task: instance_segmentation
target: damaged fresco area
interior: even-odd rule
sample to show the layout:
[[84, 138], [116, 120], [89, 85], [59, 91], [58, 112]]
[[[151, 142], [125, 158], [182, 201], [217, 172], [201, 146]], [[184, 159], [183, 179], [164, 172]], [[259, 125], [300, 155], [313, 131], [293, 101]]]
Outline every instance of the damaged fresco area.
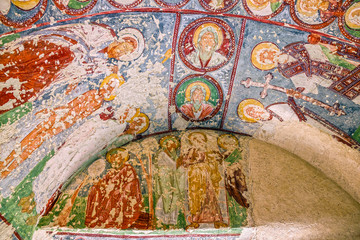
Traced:
[[[246, 224], [248, 202], [242, 193], [246, 188], [241, 165], [245, 150], [237, 133], [257, 137], [271, 133], [284, 124], [294, 122], [307, 124], [327, 133], [340, 142], [359, 150], [360, 134], [360, 102], [359, 9], [359, 1], [317, 1], [189, 0], [109, 0], [71, 1], [47, 0], [21, 1], [1, 1], [0, 11], [0, 174], [1, 226], [15, 237], [29, 239], [38, 227], [134, 229], [159, 231], [163, 230], [240, 228]], [[230, 175], [241, 182], [235, 190], [226, 185]], [[229, 131], [235, 135], [197, 130], [203, 128]], [[221, 142], [223, 138], [232, 143], [231, 147]], [[98, 208], [102, 205], [109, 207], [103, 211]], [[202, 196], [194, 202], [194, 196]], [[162, 134], [177, 130], [185, 131]]]
[[148, 137], [111, 150], [93, 162], [70, 181], [50, 210], [43, 215], [38, 222], [38, 227], [98, 228], [103, 229], [111, 228], [122, 229], [162, 230], [216, 228], [238, 228], [246, 225], [248, 203], [244, 161], [246, 147], [241, 144], [247, 137], [211, 131], [197, 130], [195, 131], [176, 132]]

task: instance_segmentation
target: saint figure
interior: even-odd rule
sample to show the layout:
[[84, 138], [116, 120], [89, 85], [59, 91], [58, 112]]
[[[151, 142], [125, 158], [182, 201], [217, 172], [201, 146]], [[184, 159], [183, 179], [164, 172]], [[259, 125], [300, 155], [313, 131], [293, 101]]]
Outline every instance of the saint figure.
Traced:
[[214, 110], [214, 108], [211, 104], [206, 101], [206, 89], [199, 83], [200, 84], [195, 84], [191, 86], [190, 93], [190, 101], [185, 102], [180, 108], [181, 112], [183, 113], [192, 120], [203, 120], [209, 116]]
[[90, 228], [108, 228], [127, 229], [138, 219], [141, 213], [142, 203], [142, 198], [139, 181], [135, 169], [130, 164], [126, 163], [129, 158], [129, 154], [124, 148], [119, 148], [111, 150], [107, 153], [106, 158], [112, 167], [104, 177], [98, 182], [93, 185], [88, 196], [85, 221], [85, 225]]

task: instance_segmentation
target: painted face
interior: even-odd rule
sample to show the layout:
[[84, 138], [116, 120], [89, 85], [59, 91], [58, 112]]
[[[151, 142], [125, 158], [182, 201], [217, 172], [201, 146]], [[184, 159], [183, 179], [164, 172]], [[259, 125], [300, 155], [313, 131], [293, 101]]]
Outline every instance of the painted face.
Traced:
[[203, 51], [213, 51], [215, 48], [216, 44], [214, 34], [211, 32], [205, 32], [207, 33], [203, 34], [199, 43], [200, 49]]
[[134, 134], [135, 133], [142, 129], [144, 123], [146, 123], [146, 119], [143, 117], [138, 117], [134, 119], [135, 120], [130, 123], [130, 129], [133, 129]]
[[268, 120], [269, 118], [269, 113], [264, 109], [256, 105], [250, 105], [244, 109], [246, 115], [257, 120]]
[[195, 134], [189, 139], [192, 143], [192, 145], [197, 146], [202, 146], [206, 141], [203, 135], [199, 134]]
[[102, 95], [105, 99], [110, 97], [112, 93], [117, 86], [118, 84], [118, 80], [114, 79], [111, 79], [110, 81], [106, 83], [101, 87], [99, 93], [100, 91], [100, 95]]
[[170, 140], [169, 139], [166, 143], [166, 149], [167, 147], [168, 151], [171, 151], [175, 149], [176, 147], [176, 143], [174, 141]]
[[125, 41], [126, 42], [122, 42], [116, 47], [115, 52], [115, 58], [118, 59], [123, 56], [128, 54], [132, 53], [135, 49], [132, 43]]
[[204, 95], [201, 89], [197, 88], [198, 89], [195, 89], [192, 95], [192, 100], [193, 102], [202, 103], [204, 100]]
[[259, 55], [259, 62], [261, 62], [267, 64], [274, 64], [275, 62], [275, 56], [277, 55], [277, 51], [276, 51], [272, 49], [264, 49]]
[[111, 160], [111, 166], [116, 169], [121, 167], [123, 164], [125, 160], [125, 153], [120, 151], [119, 152], [112, 154], [110, 158]]

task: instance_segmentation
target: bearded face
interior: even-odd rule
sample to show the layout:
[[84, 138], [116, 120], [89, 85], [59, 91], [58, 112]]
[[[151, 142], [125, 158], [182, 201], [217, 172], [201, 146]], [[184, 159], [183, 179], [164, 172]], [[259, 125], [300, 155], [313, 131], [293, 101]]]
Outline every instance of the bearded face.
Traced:
[[214, 38], [214, 33], [210, 32], [206, 32], [201, 38], [200, 43], [199, 41], [200, 50], [203, 52], [214, 52], [216, 45], [215, 36]]
[[204, 100], [204, 94], [201, 89], [197, 88], [198, 89], [195, 89], [193, 93], [192, 98], [193, 107], [194, 107], [196, 111], [200, 109]]

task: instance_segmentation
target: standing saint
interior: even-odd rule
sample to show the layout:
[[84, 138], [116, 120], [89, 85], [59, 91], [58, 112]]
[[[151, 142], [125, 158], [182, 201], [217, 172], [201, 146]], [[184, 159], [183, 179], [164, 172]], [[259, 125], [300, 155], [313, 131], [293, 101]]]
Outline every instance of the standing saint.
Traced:
[[215, 228], [226, 227], [228, 225], [224, 223], [219, 203], [220, 182], [222, 179], [219, 169], [219, 164], [222, 158], [219, 152], [212, 151], [208, 152], [206, 151], [207, 137], [204, 133], [198, 132], [191, 132], [188, 137], [191, 146], [186, 153], [182, 156], [181, 163], [188, 171], [188, 191], [190, 214], [190, 224], [185, 228], [198, 228], [201, 223], [213, 223]]
[[159, 218], [163, 224], [176, 225], [181, 207], [183, 205], [185, 185], [185, 174], [182, 167], [178, 168], [176, 167], [176, 163], [179, 157], [177, 150], [180, 146], [180, 142], [178, 138], [174, 136], [168, 135], [169, 136], [162, 137], [159, 142], [162, 149], [157, 158], [157, 173], [154, 177], [155, 181], [155, 190], [158, 197], [155, 213], [157, 218]]
[[101, 180], [93, 185], [88, 196], [85, 221], [85, 225], [90, 228], [108, 228], [127, 229], [138, 219], [141, 213], [142, 203], [142, 198], [139, 180], [135, 170], [127, 161], [129, 158], [129, 154], [124, 148], [118, 148], [109, 151], [106, 156], [107, 161], [111, 164], [112, 168], [108, 172]]

